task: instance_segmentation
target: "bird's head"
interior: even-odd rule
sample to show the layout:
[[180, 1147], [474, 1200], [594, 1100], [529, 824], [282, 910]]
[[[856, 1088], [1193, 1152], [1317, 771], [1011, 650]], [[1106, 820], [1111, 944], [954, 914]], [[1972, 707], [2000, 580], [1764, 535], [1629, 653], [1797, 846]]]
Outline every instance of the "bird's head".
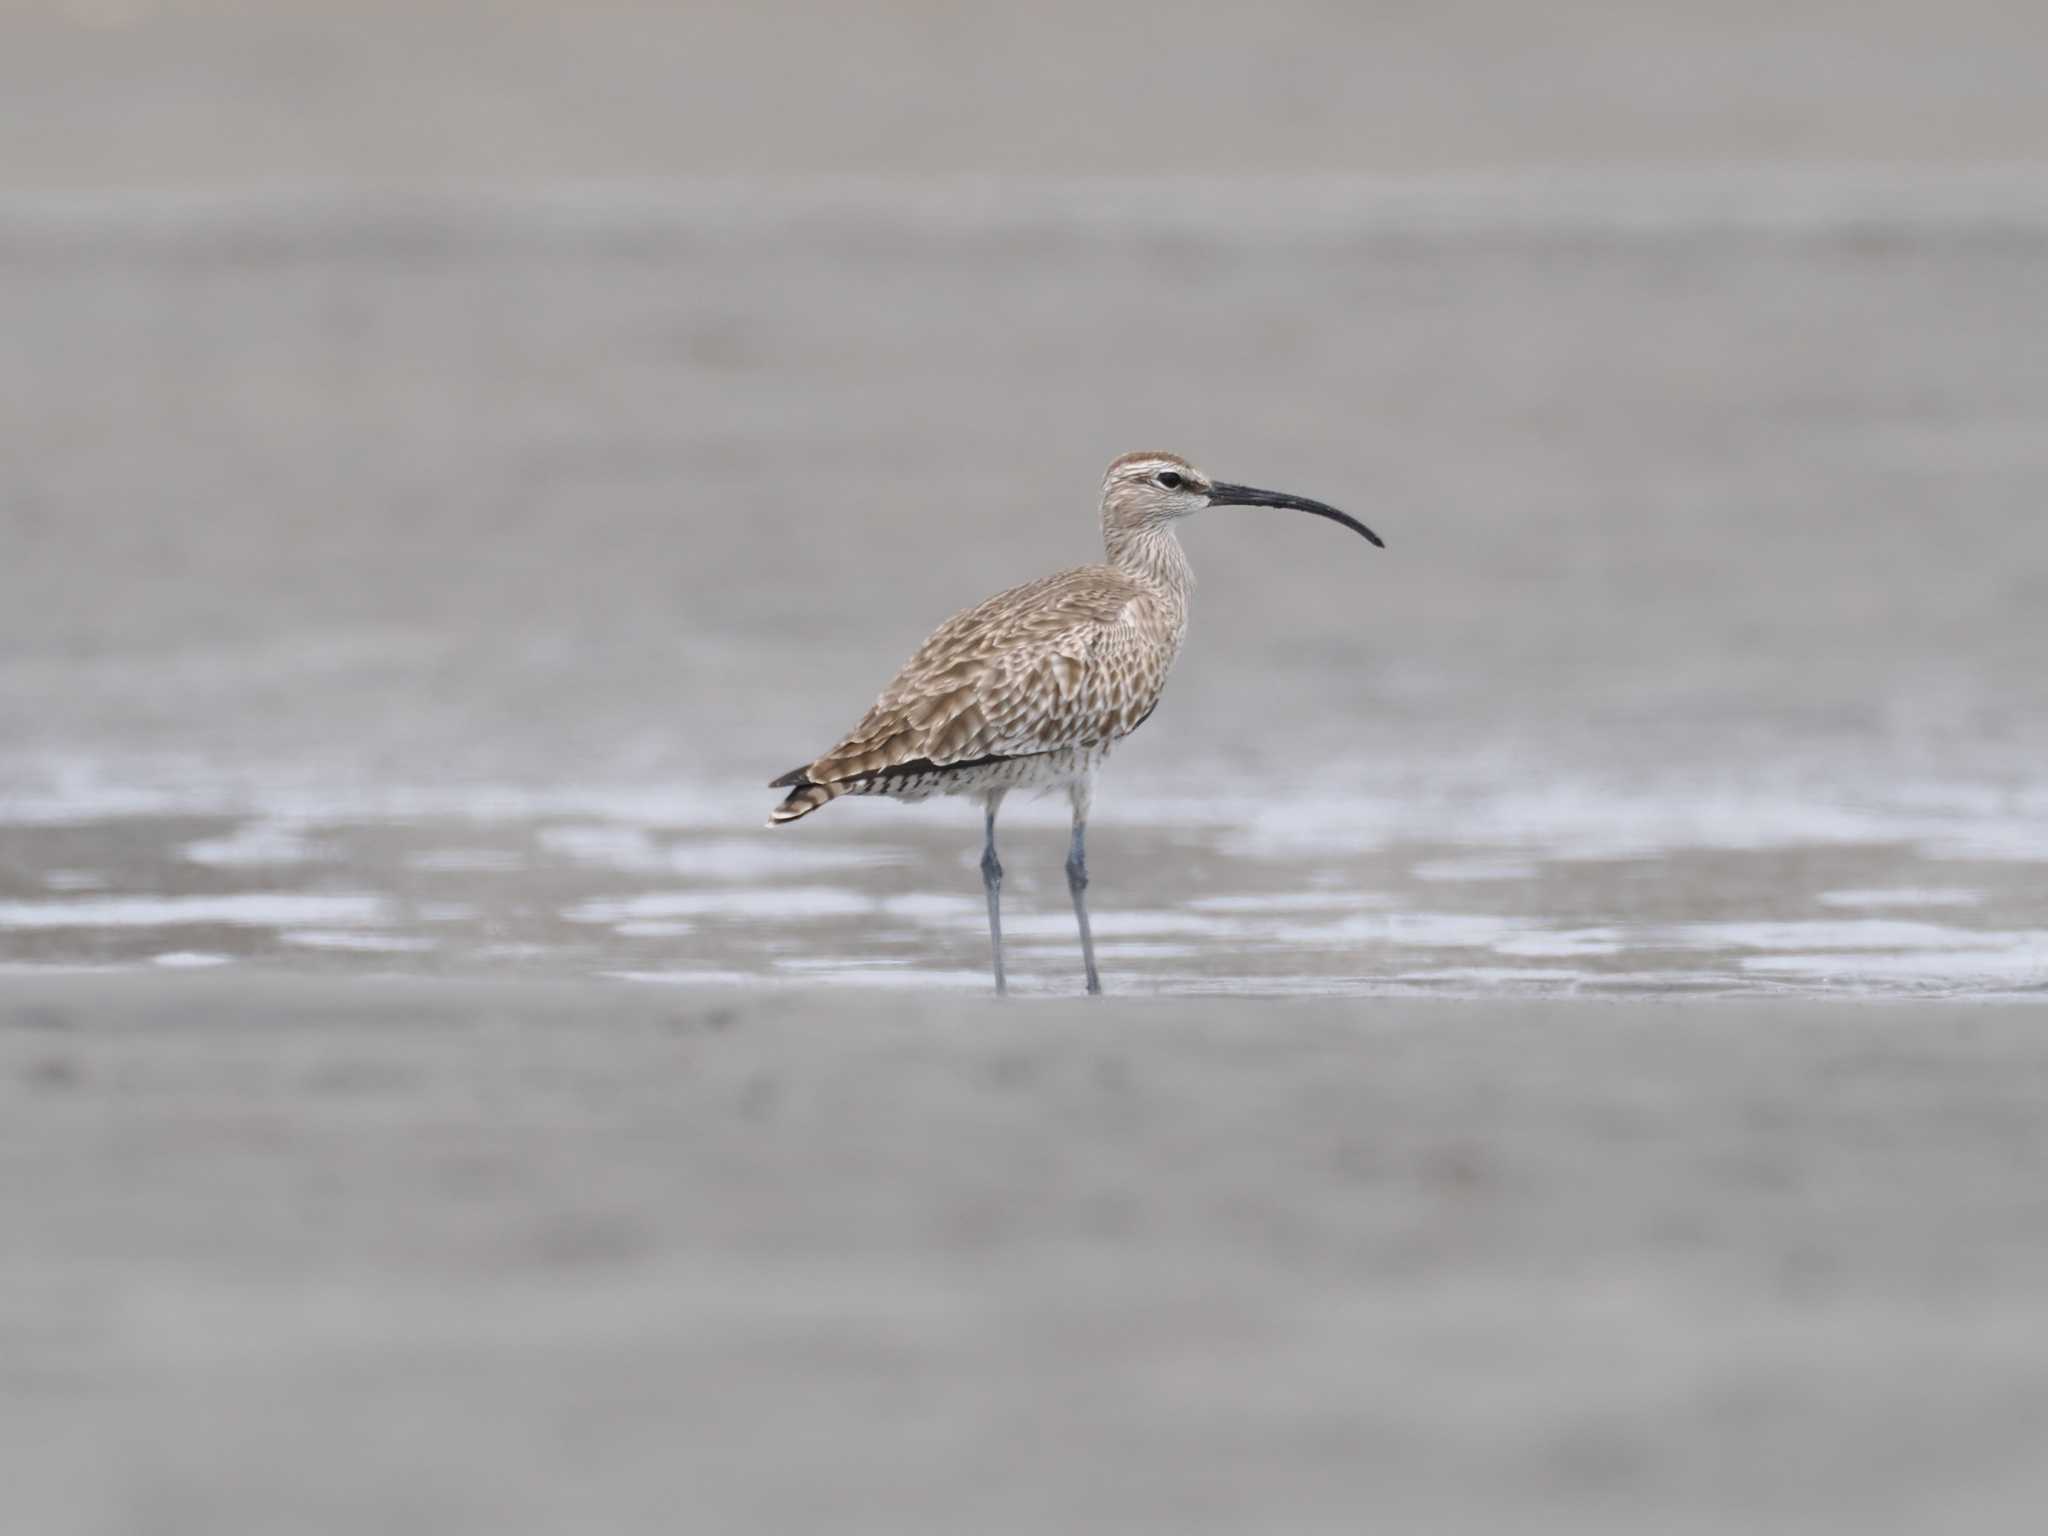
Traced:
[[1377, 547], [1384, 542], [1365, 525], [1334, 507], [1307, 498], [1212, 479], [1185, 459], [1172, 453], [1142, 451], [1124, 454], [1111, 463], [1104, 479], [1102, 512], [1106, 531], [1125, 532], [1165, 524], [1211, 506], [1258, 506], [1296, 509], [1333, 520], [1355, 531]]

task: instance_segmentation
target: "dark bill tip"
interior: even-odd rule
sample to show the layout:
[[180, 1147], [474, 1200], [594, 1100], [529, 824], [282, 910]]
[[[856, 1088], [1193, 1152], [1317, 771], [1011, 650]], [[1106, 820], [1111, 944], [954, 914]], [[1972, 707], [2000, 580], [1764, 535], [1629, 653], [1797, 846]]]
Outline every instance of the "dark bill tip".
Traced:
[[1208, 505], [1236, 505], [1284, 508], [1302, 511], [1337, 522], [1361, 535], [1375, 547], [1385, 548], [1384, 541], [1362, 522], [1329, 505], [1307, 498], [1236, 484], [1217, 482], [1211, 485], [1207, 493]]

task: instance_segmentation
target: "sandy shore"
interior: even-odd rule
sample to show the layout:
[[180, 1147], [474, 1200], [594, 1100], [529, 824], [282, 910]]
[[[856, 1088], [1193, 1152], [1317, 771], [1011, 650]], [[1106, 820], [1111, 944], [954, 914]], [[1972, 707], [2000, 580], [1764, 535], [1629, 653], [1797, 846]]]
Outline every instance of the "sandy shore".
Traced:
[[21, 1531], [1358, 1530], [1363, 1522], [1519, 1530], [2015, 1528], [2048, 1490], [2048, 1181], [2048, 1010], [2030, 1007], [1147, 1003], [1000, 1005], [933, 995], [718, 994], [598, 984], [18, 975], [0, 981], [0, 1441], [11, 1447], [7, 1525]]

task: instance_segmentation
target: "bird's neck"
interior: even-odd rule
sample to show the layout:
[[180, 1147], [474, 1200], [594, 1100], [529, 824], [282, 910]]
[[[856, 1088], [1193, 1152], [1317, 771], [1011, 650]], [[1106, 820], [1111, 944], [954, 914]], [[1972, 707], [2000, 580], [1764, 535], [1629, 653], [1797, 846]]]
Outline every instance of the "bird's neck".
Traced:
[[1184, 608], [1195, 578], [1182, 546], [1170, 524], [1161, 522], [1105, 531], [1105, 548], [1110, 565], [1154, 587], [1175, 606]]

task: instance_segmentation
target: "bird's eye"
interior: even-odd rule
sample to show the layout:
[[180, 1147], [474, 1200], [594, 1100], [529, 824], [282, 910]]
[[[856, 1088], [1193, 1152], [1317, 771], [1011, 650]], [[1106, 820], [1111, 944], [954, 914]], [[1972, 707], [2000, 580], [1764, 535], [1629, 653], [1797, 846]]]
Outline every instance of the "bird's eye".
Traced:
[[1185, 483], [1183, 476], [1176, 472], [1169, 471], [1158, 474], [1155, 482], [1162, 487], [1171, 490], [1181, 489]]

